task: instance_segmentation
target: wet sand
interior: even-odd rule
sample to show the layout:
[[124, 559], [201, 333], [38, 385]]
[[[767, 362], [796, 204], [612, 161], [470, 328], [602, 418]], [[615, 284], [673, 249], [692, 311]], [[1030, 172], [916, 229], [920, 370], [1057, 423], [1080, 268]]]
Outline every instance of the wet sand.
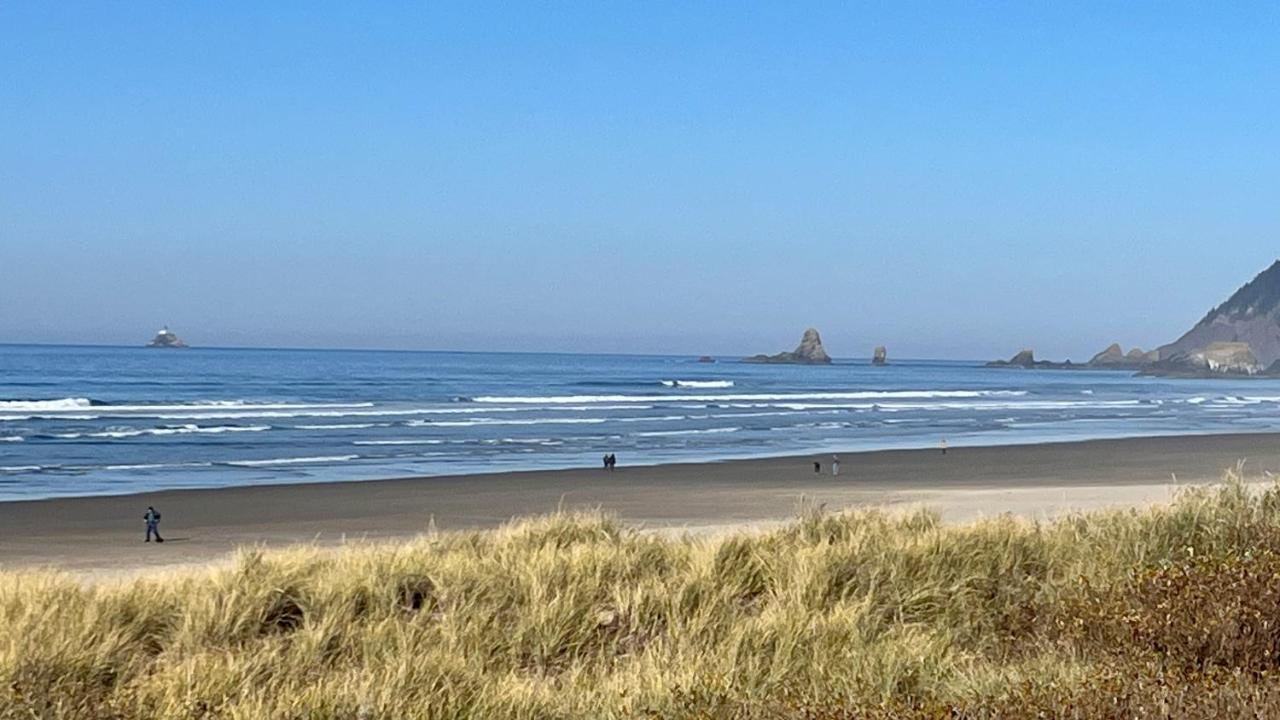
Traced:
[[[841, 454], [841, 476], [831, 477], [828, 455], [629, 468], [624, 465], [610, 474], [599, 468], [334, 483], [298, 484], [0, 503], [0, 570], [47, 566], [91, 575], [209, 562], [245, 545], [279, 546], [302, 542], [324, 544], [412, 537], [434, 527], [441, 530], [493, 527], [516, 517], [576, 508], [600, 508], [643, 527], [700, 532], [773, 524], [793, 517], [802, 502], [824, 504], [831, 510], [851, 506], [932, 507], [953, 523], [1007, 512], [1034, 519], [1109, 506], [1134, 506], [1167, 500], [1177, 486], [1213, 482], [1243, 459], [1249, 480], [1268, 480], [1268, 473], [1280, 473], [1280, 433], [1108, 440], [939, 450], [899, 450]], [[142, 515], [149, 504], [162, 511], [165, 544], [144, 544]], [[822, 460], [824, 473], [814, 474], [813, 460]]]

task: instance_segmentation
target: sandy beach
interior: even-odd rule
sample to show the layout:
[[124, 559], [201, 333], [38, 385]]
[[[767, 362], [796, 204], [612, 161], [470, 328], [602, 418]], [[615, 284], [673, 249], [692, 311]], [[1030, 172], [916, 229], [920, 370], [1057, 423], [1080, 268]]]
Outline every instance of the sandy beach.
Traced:
[[[832, 478], [826, 455], [618, 469], [610, 474], [597, 468], [334, 483], [282, 485], [0, 503], [0, 569], [47, 566], [91, 575], [213, 561], [244, 545], [326, 544], [411, 537], [434, 527], [441, 530], [493, 527], [514, 517], [575, 508], [599, 508], [643, 527], [704, 532], [780, 522], [794, 515], [802, 503], [824, 504], [829, 510], [861, 505], [900, 508], [923, 505], [937, 509], [946, 521], [959, 522], [1008, 512], [1033, 519], [1110, 506], [1135, 506], [1166, 500], [1177, 486], [1213, 482], [1242, 460], [1249, 480], [1263, 480], [1280, 470], [1280, 434], [1242, 434], [1109, 440], [994, 447], [883, 451], [841, 454], [841, 475]], [[163, 512], [164, 545], [144, 544], [142, 515], [149, 504]], [[823, 461], [823, 472], [815, 475], [812, 461]]]

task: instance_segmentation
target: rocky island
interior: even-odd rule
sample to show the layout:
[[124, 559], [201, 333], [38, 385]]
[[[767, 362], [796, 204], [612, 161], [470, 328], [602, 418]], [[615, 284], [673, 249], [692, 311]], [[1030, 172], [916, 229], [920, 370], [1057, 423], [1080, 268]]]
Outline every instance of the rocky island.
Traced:
[[146, 346], [149, 348], [186, 348], [189, 346], [165, 326], [156, 335]]
[[776, 364], [830, 364], [832, 360], [823, 347], [821, 339], [817, 329], [809, 328], [804, 332], [801, 342], [793, 352], [781, 352], [774, 355], [761, 354], [745, 358], [742, 362], [753, 363]]
[[873, 349], [872, 365], [879, 366], [887, 365], [887, 351], [885, 346], [878, 346]]
[[1136, 347], [1125, 353], [1118, 343], [1113, 344], [1095, 355], [1086, 363], [1076, 363], [1068, 359], [1062, 362], [1035, 359], [1033, 349], [1023, 349], [1008, 360], [997, 360], [986, 363], [986, 367], [1020, 368], [1029, 369], [1082, 370], [1097, 369], [1114, 370], [1129, 369], [1133, 370], [1142, 369], [1155, 360], [1154, 352], [1147, 353]]

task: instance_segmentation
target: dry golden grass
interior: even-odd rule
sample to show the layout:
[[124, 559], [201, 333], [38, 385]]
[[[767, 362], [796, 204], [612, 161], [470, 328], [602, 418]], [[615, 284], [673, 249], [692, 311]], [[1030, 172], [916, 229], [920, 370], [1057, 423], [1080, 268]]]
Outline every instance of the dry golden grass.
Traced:
[[404, 544], [329, 550], [243, 551], [231, 567], [91, 587], [55, 573], [0, 575], [0, 718], [464, 718], [1264, 717], [1280, 712], [1280, 488], [1251, 493], [1236, 479], [1221, 486], [1188, 491], [1169, 507], [1074, 516], [1043, 525], [1001, 518], [966, 526], [943, 526], [933, 514], [807, 513], [779, 531], [713, 539], [665, 538], [634, 531], [598, 514], [565, 514], [519, 522], [497, 531], [435, 536]]

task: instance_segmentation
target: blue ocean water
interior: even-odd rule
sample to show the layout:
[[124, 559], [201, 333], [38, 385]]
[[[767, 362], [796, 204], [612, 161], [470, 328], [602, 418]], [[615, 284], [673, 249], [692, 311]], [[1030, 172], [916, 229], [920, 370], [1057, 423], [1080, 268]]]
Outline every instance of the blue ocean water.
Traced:
[[1132, 377], [1128, 372], [1030, 371], [982, 368], [980, 362], [900, 361], [878, 368], [861, 359], [820, 367], [742, 364], [731, 358], [709, 365], [688, 357], [542, 354], [220, 349], [155, 350], [127, 348], [0, 345], [0, 500], [137, 492], [151, 489], [379, 478], [598, 465], [604, 452], [616, 452], [620, 466], [879, 448], [936, 447], [943, 438], [952, 446], [1149, 435], [1273, 430], [1280, 421], [1280, 383], [1276, 381], [1173, 380]]

